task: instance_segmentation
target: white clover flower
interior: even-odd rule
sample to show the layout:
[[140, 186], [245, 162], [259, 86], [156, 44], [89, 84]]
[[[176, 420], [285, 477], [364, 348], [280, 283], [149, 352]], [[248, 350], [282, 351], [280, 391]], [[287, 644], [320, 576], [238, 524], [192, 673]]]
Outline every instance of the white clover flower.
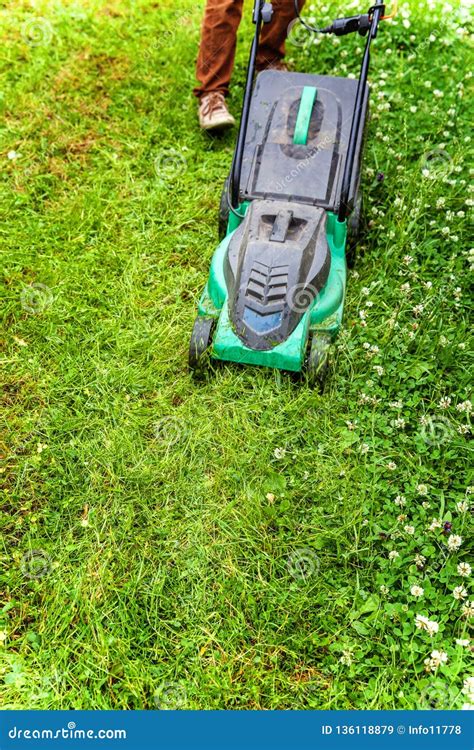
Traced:
[[397, 558], [399, 557], [399, 555], [398, 551], [394, 550], [391, 550], [388, 555], [389, 560], [392, 561]]
[[380, 588], [380, 592], [385, 596], [389, 594], [389, 589], [387, 586], [383, 585], [381, 585]]
[[424, 589], [420, 586], [415, 584], [411, 587], [410, 592], [412, 596], [416, 597], [420, 597], [424, 595]]
[[279, 447], [275, 448], [274, 453], [275, 458], [279, 460], [283, 458], [286, 454], [286, 450], [283, 448], [277, 448]]
[[407, 293], [409, 292], [411, 287], [408, 281], [400, 286], [400, 291], [403, 293]]
[[470, 702], [474, 702], [474, 676], [468, 676], [463, 683], [462, 693], [467, 696]]
[[396, 463], [392, 461], [389, 461], [387, 464], [387, 469], [391, 471], [394, 471], [397, 467]]
[[466, 400], [466, 401], [460, 403], [456, 405], [456, 409], [460, 412], [466, 413], [468, 414], [472, 413], [472, 404], [470, 400]]
[[403, 262], [407, 265], [410, 265], [413, 261], [413, 257], [409, 255], [405, 255], [403, 258]]
[[404, 418], [400, 417], [394, 420], [394, 422], [395, 427], [396, 427], [399, 429], [404, 429], [406, 425], [406, 422]]
[[429, 502], [425, 501], [422, 502], [422, 506], [424, 509], [428, 509], [431, 508], [431, 504]]
[[457, 565], [457, 570], [458, 574], [462, 577], [469, 577], [472, 571], [470, 564], [466, 562], [462, 562]]
[[421, 315], [424, 309], [424, 305], [420, 304], [416, 305], [415, 305], [412, 310], [413, 314], [417, 317]]
[[469, 509], [469, 504], [464, 499], [463, 501], [459, 501], [456, 505], [458, 512], [462, 513], [466, 513]]
[[366, 350], [370, 350], [371, 346], [369, 342], [364, 342], [363, 344], [363, 348]]
[[381, 366], [374, 366], [373, 369], [379, 376], [382, 376], [384, 373], [384, 368]]
[[428, 488], [426, 484], [418, 484], [417, 487], [417, 491], [419, 495], [424, 496], [428, 495]]
[[456, 639], [455, 641], [456, 645], [463, 647], [469, 647], [470, 643], [470, 639]]
[[441, 398], [437, 406], [441, 409], [448, 409], [451, 403], [451, 398], [448, 396]]
[[425, 616], [417, 614], [415, 617], [415, 624], [417, 628], [424, 630], [431, 636], [437, 633], [439, 629], [439, 624], [435, 621], [429, 620], [429, 618]]
[[449, 551], [454, 551], [458, 550], [462, 543], [462, 537], [458, 535], [452, 534], [451, 534], [448, 539], [447, 546]]
[[406, 504], [406, 499], [404, 496], [400, 495], [399, 495], [395, 498], [394, 502], [397, 506], [404, 507]]
[[433, 650], [430, 657], [426, 658], [424, 661], [426, 671], [430, 672], [435, 672], [440, 666], [448, 661], [448, 657], [446, 653], [438, 650]]
[[363, 295], [364, 294], [366, 296], [370, 294], [370, 289], [367, 287], [363, 287], [361, 291]]
[[426, 561], [426, 557], [420, 554], [416, 554], [414, 560], [415, 563], [418, 568], [423, 568]]
[[433, 519], [430, 525], [428, 530], [432, 532], [442, 527], [442, 526], [441, 522], [437, 519]]
[[366, 455], [369, 451], [369, 445], [366, 443], [362, 443], [360, 447], [360, 452], [362, 455]]
[[457, 427], [457, 430], [459, 434], [464, 435], [468, 434], [470, 431], [470, 426], [466, 424], [462, 424]]
[[462, 612], [463, 616], [467, 618], [471, 618], [474, 617], [474, 601], [468, 601], [466, 602], [465, 602], [462, 608]]
[[21, 157], [21, 155], [20, 153], [15, 151], [16, 150], [10, 150], [7, 154], [7, 158], [12, 161], [17, 159]]
[[403, 403], [401, 400], [397, 400], [395, 401], [389, 402], [389, 406], [392, 408], [396, 409], [400, 409], [403, 408]]
[[412, 535], [415, 533], [415, 527], [411, 525], [405, 525], [404, 528], [404, 530], [407, 534]]
[[453, 597], [457, 600], [461, 600], [466, 599], [468, 595], [466, 589], [462, 586], [457, 586], [453, 591]]
[[342, 655], [339, 660], [340, 662], [341, 663], [347, 666], [351, 665], [353, 661], [353, 656], [352, 652], [348, 650], [344, 650]]
[[420, 629], [426, 630], [429, 622], [429, 618], [423, 615], [417, 614], [415, 616], [415, 626]]

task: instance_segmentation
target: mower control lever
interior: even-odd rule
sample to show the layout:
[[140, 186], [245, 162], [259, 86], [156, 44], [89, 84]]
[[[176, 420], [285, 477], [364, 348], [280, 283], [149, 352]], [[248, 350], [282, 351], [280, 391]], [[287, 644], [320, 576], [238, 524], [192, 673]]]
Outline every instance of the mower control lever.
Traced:
[[273, 14], [273, 7], [271, 3], [269, 2], [265, 2], [262, 7], [261, 14], [262, 20], [264, 24], [266, 24], [270, 22], [272, 18]]

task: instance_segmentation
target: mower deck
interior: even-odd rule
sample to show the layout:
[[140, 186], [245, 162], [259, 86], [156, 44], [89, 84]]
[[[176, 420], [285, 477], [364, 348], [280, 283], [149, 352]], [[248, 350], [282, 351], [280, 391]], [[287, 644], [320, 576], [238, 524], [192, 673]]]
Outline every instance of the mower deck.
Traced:
[[[357, 88], [357, 80], [300, 73], [283, 73], [276, 71], [263, 71], [257, 76], [252, 100], [242, 165], [239, 194], [241, 202], [262, 199], [286, 200], [320, 206], [329, 211], [337, 211]], [[354, 199], [357, 188], [363, 134], [361, 130], [356, 147], [354, 177], [351, 184], [350, 201]], [[316, 92], [311, 109], [306, 111], [306, 117], [298, 117], [305, 91], [312, 90]], [[365, 121], [369, 90], [366, 86], [362, 116]]]

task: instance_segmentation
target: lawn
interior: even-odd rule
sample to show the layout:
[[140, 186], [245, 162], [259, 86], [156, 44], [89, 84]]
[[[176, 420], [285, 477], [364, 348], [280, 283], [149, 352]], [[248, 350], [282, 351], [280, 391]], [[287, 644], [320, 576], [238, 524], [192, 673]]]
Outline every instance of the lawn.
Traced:
[[[472, 343], [469, 338], [469, 276], [474, 260], [467, 238], [472, 207], [468, 95], [472, 66], [466, 5], [411, 0], [401, 6], [395, 21], [382, 24], [371, 59], [371, 115], [363, 173], [368, 231], [349, 282], [344, 326], [333, 352], [331, 376], [324, 394], [277, 372], [223, 365], [198, 384], [187, 373], [187, 349], [198, 300], [217, 241], [217, 211], [221, 187], [229, 167], [235, 133], [212, 139], [198, 130], [192, 88], [203, 1], [179, 0], [6, 0], [2, 3], [1, 120], [2, 379], [0, 605], [0, 705], [5, 708], [157, 708], [234, 709], [459, 708], [474, 701], [469, 632], [474, 606], [470, 585], [469, 545], [472, 535], [470, 459]], [[362, 42], [359, 37], [310, 39], [294, 30], [287, 50], [295, 70], [357, 76]], [[238, 114], [251, 30], [247, 1], [229, 107]], [[368, 8], [352, 1], [309, 8], [306, 13], [321, 22]]]

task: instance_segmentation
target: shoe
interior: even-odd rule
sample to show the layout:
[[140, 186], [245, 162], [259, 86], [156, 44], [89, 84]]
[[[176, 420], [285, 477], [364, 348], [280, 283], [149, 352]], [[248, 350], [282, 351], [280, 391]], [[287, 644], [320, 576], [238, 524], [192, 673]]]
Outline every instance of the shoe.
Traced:
[[225, 101], [224, 95], [220, 92], [212, 92], [202, 96], [200, 100], [199, 111], [199, 122], [202, 129], [207, 131], [224, 129], [235, 125], [235, 120], [228, 110]]
[[259, 71], [268, 70], [274, 70], [282, 72], [289, 72], [289, 69], [286, 63], [282, 59], [278, 58], [274, 58], [272, 61], [267, 64], [257, 66]]

